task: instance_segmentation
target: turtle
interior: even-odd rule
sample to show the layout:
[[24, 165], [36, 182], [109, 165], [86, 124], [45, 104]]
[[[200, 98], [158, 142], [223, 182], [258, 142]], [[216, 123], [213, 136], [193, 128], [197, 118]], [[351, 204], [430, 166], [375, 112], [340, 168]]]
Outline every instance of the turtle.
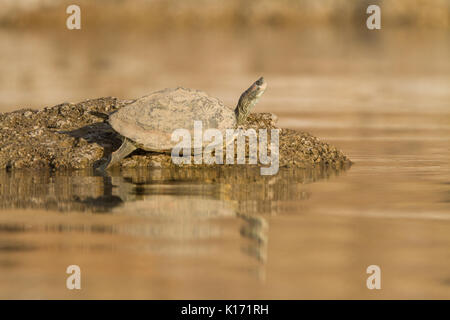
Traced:
[[112, 153], [107, 162], [100, 169], [109, 168], [117, 164], [124, 158], [137, 149], [156, 152], [167, 153], [177, 144], [171, 140], [172, 131], [180, 128], [187, 129], [193, 137], [194, 121], [202, 121], [202, 130], [211, 128], [220, 130], [224, 134], [226, 129], [233, 129], [242, 126], [250, 112], [266, 89], [267, 84], [262, 76], [240, 95], [237, 106], [233, 109], [225, 106], [219, 99], [210, 96], [202, 91], [180, 87], [161, 90], [142, 97], [126, 105], [109, 115], [108, 120], [111, 127], [124, 138], [120, 148]]

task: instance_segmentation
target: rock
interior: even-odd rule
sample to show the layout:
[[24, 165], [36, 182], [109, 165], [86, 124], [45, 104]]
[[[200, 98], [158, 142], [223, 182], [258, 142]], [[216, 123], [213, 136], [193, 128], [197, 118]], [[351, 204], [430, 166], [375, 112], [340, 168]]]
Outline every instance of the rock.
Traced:
[[[54, 169], [65, 168], [79, 169], [96, 167], [105, 161], [110, 154], [120, 146], [121, 138], [106, 122], [107, 114], [122, 107], [131, 101], [108, 97], [84, 101], [76, 104], [65, 103], [37, 111], [29, 109], [0, 114], [0, 169], [25, 168], [50, 168]], [[306, 132], [301, 132], [289, 129], [280, 130], [279, 143], [280, 167], [308, 167], [322, 165], [337, 167], [348, 166], [351, 162], [341, 151]], [[122, 160], [121, 166], [129, 168], [142, 167], [172, 168], [176, 166], [171, 160], [170, 154], [164, 154], [137, 150], [130, 156]], [[244, 127], [256, 129], [265, 128], [275, 130], [277, 117], [273, 114], [267, 113], [252, 113]], [[183, 165], [195, 167], [214, 165]]]

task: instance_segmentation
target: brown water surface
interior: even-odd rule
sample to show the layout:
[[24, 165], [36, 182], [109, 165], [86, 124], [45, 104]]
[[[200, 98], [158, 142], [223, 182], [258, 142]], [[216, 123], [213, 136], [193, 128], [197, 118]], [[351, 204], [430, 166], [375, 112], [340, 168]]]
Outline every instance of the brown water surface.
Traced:
[[[0, 298], [147, 298], [151, 299], [282, 298], [450, 298], [450, 54], [448, 33], [399, 32], [378, 34], [355, 34], [345, 30], [329, 31], [278, 32], [274, 30], [177, 34], [114, 33], [96, 30], [86, 33], [40, 33], [0, 30], [0, 110], [8, 111], [23, 107], [39, 108], [60, 103], [111, 95], [126, 98], [137, 97], [162, 88], [180, 85], [202, 89], [234, 106], [241, 92], [262, 73], [270, 86], [255, 110], [277, 113], [280, 126], [308, 131], [342, 149], [354, 163], [350, 169], [339, 171], [325, 168], [307, 169], [283, 169], [274, 177], [261, 177], [258, 171], [241, 167], [234, 169], [165, 171], [160, 169], [116, 172], [103, 176], [92, 172], [42, 172], [29, 170], [0, 173]], [[75, 264], [82, 269], [82, 291], [66, 289], [66, 267]], [[382, 271], [382, 290], [367, 290], [366, 267], [379, 264]]]

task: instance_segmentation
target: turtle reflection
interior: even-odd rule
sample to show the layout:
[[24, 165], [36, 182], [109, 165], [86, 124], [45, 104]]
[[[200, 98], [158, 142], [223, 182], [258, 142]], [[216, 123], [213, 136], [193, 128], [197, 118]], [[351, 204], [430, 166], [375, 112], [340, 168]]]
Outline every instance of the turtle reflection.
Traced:
[[223, 168], [181, 169], [123, 169], [110, 175], [79, 171], [69, 172], [12, 171], [0, 173], [0, 208], [24, 208], [43, 209], [55, 211], [82, 211], [139, 218], [139, 223], [116, 224], [102, 229], [106, 232], [142, 237], [175, 240], [216, 239], [221, 236], [222, 226], [218, 221], [238, 218], [240, 222], [240, 235], [248, 240], [243, 251], [261, 261], [266, 260], [267, 248], [268, 216], [282, 212], [284, 202], [306, 199], [310, 196], [304, 189], [303, 184], [339, 175], [340, 171], [328, 168], [304, 169], [281, 169], [276, 176], [260, 176], [258, 168], [251, 168], [221, 167]]

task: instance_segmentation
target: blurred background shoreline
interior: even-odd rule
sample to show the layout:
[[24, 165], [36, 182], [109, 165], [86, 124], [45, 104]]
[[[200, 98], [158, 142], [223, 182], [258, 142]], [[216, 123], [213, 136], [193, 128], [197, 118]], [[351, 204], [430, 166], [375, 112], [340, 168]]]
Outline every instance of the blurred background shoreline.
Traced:
[[21, 0], [2, 0], [2, 9], [0, 13], [0, 26], [11, 28], [44, 28], [57, 29], [59, 24], [64, 23], [67, 16], [64, 11], [69, 4], [76, 4], [82, 8], [83, 28], [87, 29], [103, 26], [113, 29], [135, 29], [144, 28], [148, 31], [165, 29], [197, 29], [258, 27], [263, 26], [272, 28], [283, 27], [322, 27], [365, 26], [366, 8], [370, 5], [375, 4], [381, 6], [383, 28], [399, 27], [408, 28], [412, 27], [438, 29], [448, 29], [450, 25], [450, 0], [398, 0], [394, 1], [370, 0], [351, 1], [347, 0], [238, 0], [135, 0], [131, 1], [119, 0]]

